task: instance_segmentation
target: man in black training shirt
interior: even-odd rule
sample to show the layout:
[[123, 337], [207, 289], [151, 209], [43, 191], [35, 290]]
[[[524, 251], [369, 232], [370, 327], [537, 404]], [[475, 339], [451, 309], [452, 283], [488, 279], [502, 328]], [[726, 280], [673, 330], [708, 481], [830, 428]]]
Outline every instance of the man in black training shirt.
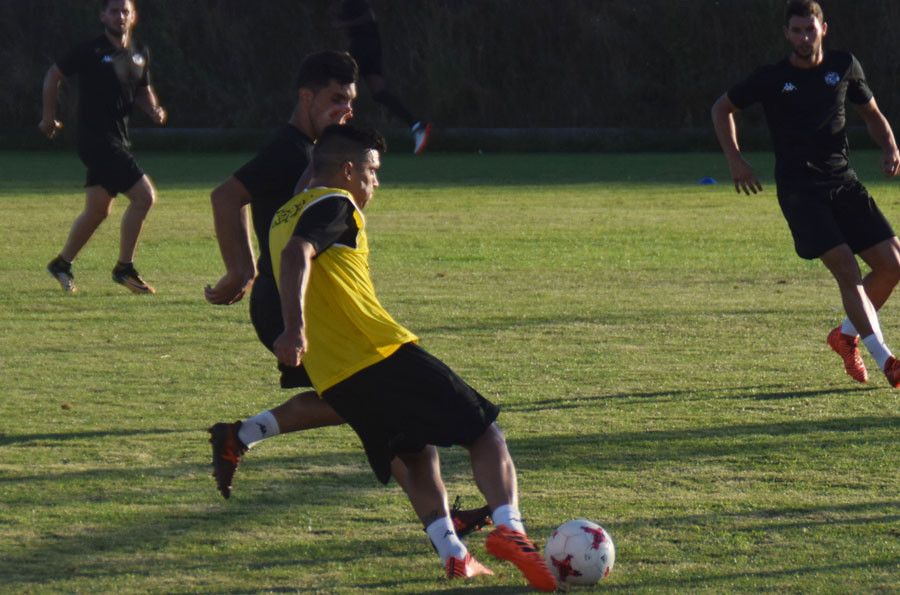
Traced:
[[112, 201], [119, 193], [124, 193], [130, 202], [122, 217], [119, 258], [112, 272], [113, 280], [135, 293], [155, 293], [154, 289], [143, 280], [133, 265], [136, 247], [146, 216], [156, 199], [154, 186], [130, 153], [128, 122], [133, 105], [137, 105], [158, 125], [165, 124], [167, 113], [159, 104], [151, 85], [149, 70], [150, 52], [133, 40], [132, 31], [138, 20], [134, 0], [102, 0], [100, 18], [105, 29], [104, 34], [73, 49], [48, 70], [43, 83], [43, 115], [38, 129], [51, 140], [63, 125], [55, 118], [60, 81], [76, 74], [79, 78], [78, 126], [77, 141], [78, 154], [87, 169], [85, 208], [73, 224], [63, 250], [46, 268], [67, 293], [77, 291], [71, 267], [72, 262], [110, 212]]
[[[843, 358], [845, 370], [856, 381], [866, 382], [869, 377], [858, 348], [859, 336], [893, 387], [900, 387], [900, 363], [887, 348], [876, 315], [900, 279], [900, 244], [891, 227], [849, 165], [845, 118], [845, 100], [850, 99], [867, 125], [869, 134], [883, 150], [882, 168], [887, 177], [896, 176], [900, 167], [900, 155], [890, 126], [877, 105], [858, 61], [848, 52], [822, 49], [827, 28], [820, 5], [813, 0], [792, 0], [787, 3], [784, 33], [793, 50], [789, 57], [773, 65], [764, 66], [719, 98], [712, 109], [714, 126], [738, 192], [755, 193], [763, 190], [750, 165], [743, 159], [738, 144], [733, 114], [758, 102], [762, 104], [773, 141], [776, 158], [775, 178], [779, 203], [790, 228], [798, 256], [807, 259], [820, 258], [837, 281], [847, 318], [827, 335], [827, 344]], [[872, 269], [863, 279], [854, 254], [858, 254]]]
[[414, 143], [414, 154], [418, 155], [425, 151], [430, 136], [432, 127], [430, 123], [424, 122], [413, 116], [400, 99], [388, 87], [383, 73], [381, 36], [376, 18], [370, 0], [341, 0], [336, 25], [344, 30], [349, 40], [349, 52], [358, 64], [361, 76], [366, 83], [374, 100], [382, 104], [396, 117], [404, 121], [410, 128]]
[[[352, 115], [352, 102], [356, 96], [357, 65], [348, 53], [325, 51], [306, 56], [297, 77], [298, 101], [288, 122], [276, 130], [270, 140], [257, 155], [216, 188], [211, 195], [216, 234], [226, 271], [214, 287], [206, 286], [205, 295], [209, 303], [223, 305], [237, 303], [249, 290], [251, 319], [260, 341], [272, 352], [275, 341], [284, 329], [280, 302], [269, 252], [269, 228], [276, 211], [307, 186], [314, 141], [328, 125], [346, 122]], [[304, 391], [273, 409], [234, 423], [217, 422], [210, 429], [214, 471], [218, 489], [226, 499], [230, 497], [234, 473], [245, 452], [257, 442], [280, 434], [345, 423], [343, 419], [313, 391]], [[489, 508], [461, 510], [457, 504], [451, 512], [457, 534], [463, 536], [489, 523]], [[308, 387], [312, 384], [303, 367], [290, 367], [280, 364], [282, 388]], [[392, 473], [402, 488], [407, 489], [405, 465], [398, 458], [392, 462]], [[260, 250], [258, 262], [254, 265], [249, 223], [248, 204]]]

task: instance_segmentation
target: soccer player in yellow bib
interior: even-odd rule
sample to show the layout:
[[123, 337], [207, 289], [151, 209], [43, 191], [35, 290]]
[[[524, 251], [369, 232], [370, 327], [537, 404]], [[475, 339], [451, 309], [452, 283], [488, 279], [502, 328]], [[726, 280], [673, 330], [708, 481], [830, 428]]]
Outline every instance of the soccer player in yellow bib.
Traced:
[[390, 461], [397, 456], [407, 467], [408, 496], [438, 554], [449, 578], [467, 578], [492, 572], [473, 558], [455, 532], [449, 514], [436, 446], [463, 445], [469, 452], [475, 481], [491, 509], [496, 529], [487, 536], [486, 548], [493, 556], [515, 563], [533, 588], [551, 592], [558, 586], [537, 549], [527, 537], [518, 508], [516, 472], [503, 435], [495, 423], [499, 410], [445, 365], [417, 345], [417, 337], [394, 320], [377, 300], [368, 265], [368, 246], [363, 209], [374, 197], [384, 140], [376, 133], [348, 125], [328, 127], [321, 135], [312, 156], [313, 177], [308, 190], [291, 199], [274, 215], [269, 238], [272, 261], [281, 299], [284, 331], [274, 342], [275, 356], [288, 367], [303, 364], [317, 392], [358, 433], [373, 471], [383, 484], [390, 480]]

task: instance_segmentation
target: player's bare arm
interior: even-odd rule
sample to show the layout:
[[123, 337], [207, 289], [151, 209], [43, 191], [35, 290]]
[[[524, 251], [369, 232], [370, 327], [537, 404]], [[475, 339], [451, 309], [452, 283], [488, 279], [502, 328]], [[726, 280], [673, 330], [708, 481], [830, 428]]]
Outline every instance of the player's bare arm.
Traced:
[[281, 363], [293, 367], [299, 366], [307, 348], [304, 315], [304, 301], [312, 260], [316, 255], [316, 250], [310, 242], [300, 236], [294, 236], [287, 243], [281, 254], [281, 264], [279, 274], [279, 290], [281, 301], [284, 330], [274, 343], [273, 348], [276, 356]]
[[723, 94], [714, 104], [712, 110], [712, 118], [716, 135], [727, 161], [736, 192], [743, 192], [748, 195], [762, 191], [762, 186], [751, 166], [742, 156], [737, 139], [737, 130], [734, 115], [739, 109], [731, 102], [727, 94]]
[[875, 99], [873, 97], [870, 101], [856, 108], [866, 125], [869, 135], [881, 148], [883, 152], [882, 159], [882, 169], [886, 176], [893, 177], [900, 173], [900, 155], [893, 132], [889, 123], [878, 107]]
[[251, 197], [245, 186], [238, 180], [232, 176], [212, 191], [211, 200], [216, 236], [226, 272], [214, 286], [207, 285], [204, 291], [205, 297], [209, 303], [217, 305], [228, 305], [238, 302], [249, 292], [256, 277], [257, 271], [251, 242], [249, 204]]
[[56, 119], [56, 113], [59, 91], [59, 86], [64, 76], [58, 67], [54, 64], [48, 70], [44, 78], [42, 93], [42, 118], [38, 126], [40, 132], [49, 139], [53, 138], [63, 126], [61, 122]]
[[156, 125], [164, 125], [167, 120], [167, 113], [165, 109], [159, 105], [158, 99], [154, 91], [150, 85], [139, 89], [136, 94], [135, 98], [135, 102], [151, 119]]

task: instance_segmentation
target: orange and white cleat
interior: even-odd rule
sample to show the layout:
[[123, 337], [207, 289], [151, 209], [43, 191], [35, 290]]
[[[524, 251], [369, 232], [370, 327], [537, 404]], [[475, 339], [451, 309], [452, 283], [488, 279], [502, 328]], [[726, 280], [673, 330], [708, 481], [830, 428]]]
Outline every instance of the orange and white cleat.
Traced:
[[840, 326], [832, 330], [827, 337], [827, 343], [831, 349], [837, 353], [843, 360], [846, 373], [859, 383], [866, 383], [868, 379], [868, 373], [862, 359], [858, 348], [859, 342], [859, 337], [842, 334]]
[[894, 356], [890, 356], [885, 363], [884, 370], [885, 375], [890, 385], [895, 388], [900, 388], [900, 360], [897, 360]]
[[523, 533], [516, 531], [504, 526], [499, 526], [489, 534], [485, 542], [485, 546], [488, 552], [495, 557], [513, 563], [520, 571], [535, 590], [550, 592], [557, 590], [557, 580], [546, 565], [544, 558], [528, 537]]
[[460, 559], [452, 556], [447, 559], [446, 566], [446, 570], [448, 579], [462, 578], [466, 579], [481, 575], [493, 575], [493, 572], [475, 559], [468, 551], [464, 559]]

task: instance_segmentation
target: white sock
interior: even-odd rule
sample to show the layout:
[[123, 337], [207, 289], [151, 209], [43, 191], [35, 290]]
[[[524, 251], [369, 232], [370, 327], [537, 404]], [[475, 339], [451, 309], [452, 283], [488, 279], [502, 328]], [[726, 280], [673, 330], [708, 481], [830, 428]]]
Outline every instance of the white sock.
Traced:
[[853, 337], [857, 336], [859, 334], [852, 322], [846, 317], [841, 324], [841, 333]]
[[499, 526], [502, 525], [524, 534], [525, 530], [519, 510], [511, 505], [507, 504], [499, 507], [493, 511], [491, 516], [494, 523]]
[[467, 553], [467, 549], [456, 534], [451, 520], [449, 515], [433, 521], [425, 530], [428, 536], [437, 551], [443, 565], [445, 565], [450, 556], [460, 559], [464, 559]]
[[271, 411], [265, 411], [243, 421], [238, 432], [238, 437], [249, 449], [261, 440], [275, 436], [279, 434], [279, 426], [274, 416]]
[[876, 361], [880, 369], [884, 370], [885, 363], [892, 354], [889, 349], [880, 337], [876, 334], [872, 334], [862, 339], [862, 342]]

